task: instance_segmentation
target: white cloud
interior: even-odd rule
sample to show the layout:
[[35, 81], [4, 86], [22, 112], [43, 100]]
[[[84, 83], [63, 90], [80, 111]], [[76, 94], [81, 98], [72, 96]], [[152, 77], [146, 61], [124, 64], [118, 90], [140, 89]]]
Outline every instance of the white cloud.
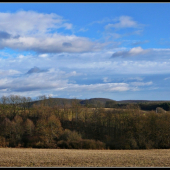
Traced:
[[[16, 93], [21, 94], [28, 96], [29, 94], [33, 95], [48, 94], [65, 94], [70, 91], [71, 95], [75, 94], [75, 95], [88, 92], [90, 94], [96, 94], [100, 93], [105, 94], [109, 94], [113, 92], [139, 91], [145, 89], [153, 89], [154, 83], [150, 80], [144, 82], [140, 75], [147, 74], [157, 74], [170, 73], [169, 50], [161, 51], [156, 51], [152, 50], [151, 53], [152, 57], [143, 59], [143, 57], [138, 60], [131, 60], [131, 58], [116, 58], [113, 60], [110, 59], [110, 55], [114, 50], [107, 51], [84, 53], [79, 54], [75, 53], [48, 54], [48, 57], [37, 57], [37, 55], [24, 55], [24, 57], [10, 57], [6, 59], [2, 57], [1, 59], [0, 82], [0, 86], [1, 94], [9, 94]], [[46, 70], [46, 72], [39, 72], [35, 74], [25, 74], [35, 66], [42, 70]], [[140, 48], [132, 48], [131, 53], [139, 54], [143, 52], [144, 49]], [[162, 52], [168, 56], [162, 61]], [[161, 60], [155, 60], [155, 54], [161, 58]], [[99, 83], [102, 79], [104, 83]], [[44, 55], [48, 53], [44, 53], [39, 55]], [[129, 74], [131, 74], [129, 80], [128, 78]], [[145, 56], [147, 53], [142, 54]], [[121, 51], [118, 48], [117, 51]], [[116, 78], [120, 76], [122, 78]]]
[[136, 86], [145, 86], [152, 85], [154, 83], [151, 81], [147, 82], [132, 82], [131, 85]]
[[63, 71], [57, 70], [53, 68], [46, 72], [42, 72], [35, 74], [25, 74], [18, 77], [13, 77], [7, 76], [6, 78], [0, 79], [0, 89], [3, 94], [10, 94], [17, 93], [23, 95], [27, 93], [26, 97], [30, 94], [33, 95], [33, 91], [35, 91], [34, 98], [35, 94], [40, 96], [40, 92], [45, 94], [49, 93], [50, 95], [52, 91], [53, 93], [62, 92], [72, 92], [77, 93], [92, 92], [101, 93], [116, 92], [120, 92], [132, 90], [133, 91], [138, 89], [139, 91], [138, 87], [143, 86], [148, 86], [152, 85], [152, 82], [142, 82], [120, 83], [108, 83], [108, 77], [104, 77], [104, 83], [86, 84], [69, 83], [69, 77], [75, 76], [79, 76], [81, 74], [74, 71], [67, 73]]
[[[0, 76], [0, 90], [1, 94], [13, 94], [13, 93], [26, 95], [29, 94], [33, 96], [44, 94], [53, 94], [54, 97], [58, 93], [71, 93], [76, 96], [79, 94], [88, 92], [89, 94], [96, 93], [111, 94], [115, 92], [138, 91], [142, 88], [153, 89], [155, 88], [151, 80], [144, 81], [139, 77], [143, 74], [157, 74], [170, 73], [170, 61], [169, 57], [170, 53], [170, 49], [144, 49], [139, 45], [149, 41], [135, 41], [134, 45], [139, 46], [134, 48], [128, 49], [124, 47], [115, 49], [121, 44], [127, 44], [125, 41], [121, 42], [114, 42], [114, 39], [130, 35], [139, 34], [142, 32], [141, 25], [132, 18], [128, 16], [122, 16], [116, 19], [112, 19], [106, 18], [100, 21], [97, 21], [93, 23], [106, 24], [106, 36], [105, 43], [100, 43], [102, 38], [98, 41], [93, 41], [85, 37], [76, 36], [72, 32], [73, 25], [59, 15], [53, 14], [47, 14], [30, 11], [19, 11], [14, 13], [0, 13], [0, 49], [6, 48], [0, 52], [1, 56], [0, 61], [1, 65]], [[33, 71], [36, 74], [25, 74], [35, 66], [40, 69]], [[124, 32], [123, 28], [132, 28], [130, 33]], [[29, 52], [32, 54], [24, 53], [22, 55], [22, 51], [30, 51], [38, 52], [36, 54]], [[86, 27], [80, 27], [79, 31], [83, 32], [87, 31]], [[16, 50], [18, 51], [12, 55], [12, 53], [9, 48]], [[109, 37], [114, 38], [113, 41], [108, 41]], [[114, 31], [121, 31], [119, 32], [112, 32], [111, 28], [115, 28]], [[169, 79], [168, 75], [164, 80]], [[134, 77], [130, 79], [126, 77]], [[110, 57], [112, 54], [112, 60]]]
[[146, 51], [148, 50], [144, 50], [140, 47], [135, 47], [133, 48], [129, 51], [130, 56], [131, 55], [134, 55], [144, 53], [148, 52]]
[[85, 85], [73, 84], [68, 84], [67, 87], [64, 88], [64, 90], [73, 91], [85, 91], [100, 92], [106, 92], [121, 91], [125, 91], [129, 90], [128, 84], [124, 83], [100, 83], [96, 84]]
[[77, 73], [76, 71], [73, 71], [64, 75], [67, 77], [76, 76], [82, 75], [82, 73]]
[[19, 59], [23, 59], [24, 57], [24, 55], [19, 55], [18, 57]]
[[160, 52], [165, 51], [163, 52], [168, 51], [166, 52], [170, 51], [170, 48], [164, 49], [158, 48], [154, 48], [151, 50]]
[[103, 80], [104, 84], [105, 83], [112, 81], [107, 77], [104, 77]]
[[[19, 11], [15, 13], [0, 13], [0, 30], [2, 37], [0, 44], [0, 48], [2, 49], [6, 47], [16, 50], [27, 51], [31, 50], [32, 51], [43, 53], [48, 53], [71, 52], [81, 52], [101, 50], [105, 45], [105, 44], [94, 42], [89, 39], [84, 37], [80, 37], [73, 35], [66, 35], [57, 32], [59, 28], [72, 29], [72, 24], [66, 22], [62, 17], [57, 15], [53, 13], [49, 14], [39, 13], [32, 11]], [[45, 57], [43, 55], [39, 57]]]
[[8, 76], [21, 74], [21, 72], [18, 72], [20, 71], [9, 69], [11, 70], [0, 70], [0, 74], [1, 78], [3, 76]]
[[39, 33], [45, 33], [55, 28], [55, 29], [63, 27], [66, 29], [70, 29], [72, 28], [72, 24], [68, 23], [66, 23], [64, 19], [60, 16], [56, 14], [53, 13], [49, 14], [39, 13], [32, 11], [19, 11], [15, 13], [0, 13], [0, 27], [1, 31], [3, 31], [7, 32], [11, 34], [18, 35], [25, 35]]
[[45, 58], [49, 56], [48, 54], [40, 54], [39, 57]]
[[[108, 39], [111, 39], [113, 42], [116, 39], [126, 37], [126, 36], [141, 35], [143, 31], [143, 26], [145, 25], [141, 24], [140, 24], [136, 21], [134, 21], [132, 17], [128, 16], [122, 16], [118, 17], [109, 21], [112, 21], [106, 25], [105, 24], [104, 30], [105, 28], [104, 35], [108, 41]], [[125, 30], [122, 32], [121, 28]], [[112, 29], [113, 28], [115, 29]]]
[[[93, 76], [96, 75], [101, 75], [100, 79], [103, 79], [103, 77], [110, 77], [116, 74], [140, 74], [138, 75], [145, 74], [157, 74], [170, 73], [170, 69], [169, 51], [156, 51], [150, 50], [152, 51], [148, 52], [144, 49], [141, 50], [139, 47], [139, 51], [137, 48], [135, 57], [119, 57], [112, 59], [110, 59], [111, 54], [113, 54], [114, 50], [105, 51], [97, 52], [91, 52], [76, 54], [78, 53], [72, 53], [48, 54], [48, 57], [37, 57], [37, 55], [24, 55], [24, 57], [19, 59], [12, 56], [6, 59], [1, 58], [1, 70], [16, 70], [25, 73], [30, 69], [36, 66], [42, 69], [59, 69], [71, 72], [76, 70], [76, 73], [81, 73]], [[124, 50], [124, 49], [120, 52], [129, 52], [130, 50]], [[115, 52], [118, 56], [120, 49], [117, 49], [117, 52]], [[128, 54], [128, 56], [132, 56], [132, 54]], [[127, 55], [127, 53], [121, 53], [123, 54]], [[131, 51], [135, 54], [134, 50]]]
[[127, 57], [132, 56], [139, 55], [147, 53], [151, 51], [150, 49], [145, 50], [140, 47], [135, 47], [133, 48], [128, 51], [119, 51], [112, 54], [112, 57]]
[[110, 24], [110, 23], [105, 26], [105, 29], [109, 29], [113, 27], [116, 28], [128, 28], [129, 27], [134, 28], [135, 26], [135, 29], [138, 25], [139, 24], [130, 17], [128, 16], [121, 16], [117, 19], [118, 21], [118, 23], [112, 24]]
[[[7, 47], [10, 48], [18, 50], [25, 50], [27, 51], [32, 50], [37, 52], [46, 53], [50, 53], [69, 52], [79, 52], [96, 51], [100, 50], [106, 45], [99, 43], [90, 41], [89, 39], [82, 37], [78, 37], [74, 35], [66, 36], [57, 34], [53, 34], [53, 35], [46, 37], [48, 36], [34, 37], [20, 37], [17, 39], [6, 39], [1, 41], [0, 44], [1, 48]], [[66, 43], [71, 45], [69, 46], [64, 44], [67, 44]]]

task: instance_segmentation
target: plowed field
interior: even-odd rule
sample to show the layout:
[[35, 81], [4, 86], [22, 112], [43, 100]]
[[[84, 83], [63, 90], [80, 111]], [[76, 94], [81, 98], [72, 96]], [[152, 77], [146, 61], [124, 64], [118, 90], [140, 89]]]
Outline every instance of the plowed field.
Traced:
[[170, 167], [170, 149], [162, 149], [156, 150], [158, 149], [144, 150], [84, 150], [62, 149], [41, 149], [19, 148], [0, 148], [0, 167]]

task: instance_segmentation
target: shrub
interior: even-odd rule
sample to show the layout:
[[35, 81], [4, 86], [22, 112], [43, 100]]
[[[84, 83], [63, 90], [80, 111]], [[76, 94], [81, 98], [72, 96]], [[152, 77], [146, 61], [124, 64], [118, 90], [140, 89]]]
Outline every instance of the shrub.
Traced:
[[6, 147], [10, 144], [9, 143], [8, 141], [7, 143], [5, 137], [0, 136], [0, 147]]
[[105, 149], [106, 147], [104, 143], [100, 141], [96, 141], [92, 139], [83, 139], [81, 142], [82, 149]]
[[98, 140], [99, 141], [96, 141], [97, 150], [98, 149], [106, 149], [106, 144]]
[[69, 141], [61, 140], [57, 142], [57, 147], [64, 149], [104, 149], [106, 148], [105, 143], [101, 142], [102, 141], [97, 141], [90, 139], [81, 139], [83, 140], [75, 141]]
[[37, 148], [45, 148], [44, 143], [45, 142], [40, 141], [36, 143], [34, 147]]
[[129, 141], [130, 148], [128, 149], [139, 149], [137, 142], [135, 138], [130, 138]]
[[159, 107], [156, 108], [156, 113], [165, 113], [166, 112], [163, 108]]
[[70, 140], [69, 145], [71, 148], [72, 149], [82, 149], [81, 141], [71, 141]]
[[63, 133], [60, 138], [60, 140], [69, 141], [79, 141], [83, 138], [81, 138], [81, 134], [77, 133], [79, 132], [68, 130], [70, 129], [65, 129]]
[[70, 145], [69, 147], [69, 142], [62, 140], [61, 140], [57, 142], [57, 147], [61, 148], [62, 149], [71, 149]]

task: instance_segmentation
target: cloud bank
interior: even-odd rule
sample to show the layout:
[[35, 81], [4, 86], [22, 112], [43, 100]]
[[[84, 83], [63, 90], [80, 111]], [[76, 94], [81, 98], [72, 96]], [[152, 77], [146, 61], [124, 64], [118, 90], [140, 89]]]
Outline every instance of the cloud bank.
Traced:
[[101, 43], [91, 41], [90, 39], [83, 37], [79, 37], [75, 35], [65, 35], [58, 30], [63, 28], [63, 31], [72, 29], [72, 24], [67, 22], [60, 16], [52, 13], [48, 14], [39, 13], [32, 11], [19, 11], [15, 13], [0, 13], [0, 49], [6, 48], [10, 48], [15, 50], [26, 51], [34, 51], [40, 53], [49, 53], [72, 52], [83, 52], [100, 50], [106, 45]]
[[[27, 72], [32, 72], [28, 74], [19, 74], [21, 75], [14, 78], [12, 75], [0, 79], [0, 90], [1, 94], [8, 94], [16, 92], [17, 93], [26, 93], [30, 96], [34, 90], [34, 97], [36, 93], [38, 95], [39, 91], [43, 92], [47, 92], [51, 95], [50, 91], [53, 91], [54, 95], [55, 94], [59, 93], [57, 92], [78, 93], [80, 94], [86, 92], [108, 93], [117, 92], [132, 91], [138, 87], [143, 86], [148, 86], [152, 85], [152, 82], [143, 82], [119, 83], [115, 82], [109, 83], [109, 82], [90, 84], [85, 84], [71, 83], [69, 80], [70, 78], [76, 76], [74, 77], [81, 75], [76, 72], [76, 71], [68, 73], [58, 70], [52, 69], [46, 72], [42, 72], [38, 71], [41, 69], [36, 69], [36, 67], [33, 68], [35, 69], [31, 69]], [[35, 73], [37, 74], [32, 74]]]

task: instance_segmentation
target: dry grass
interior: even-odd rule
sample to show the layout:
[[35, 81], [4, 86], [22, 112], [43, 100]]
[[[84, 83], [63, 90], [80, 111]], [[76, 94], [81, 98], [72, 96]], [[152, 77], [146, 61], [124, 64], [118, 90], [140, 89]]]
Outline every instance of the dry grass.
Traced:
[[27, 149], [19, 148], [0, 148], [0, 167], [170, 167], [170, 149], [164, 149], [156, 150], [158, 149], [148, 150], [86, 150], [52, 149], [31, 149], [25, 148]]

